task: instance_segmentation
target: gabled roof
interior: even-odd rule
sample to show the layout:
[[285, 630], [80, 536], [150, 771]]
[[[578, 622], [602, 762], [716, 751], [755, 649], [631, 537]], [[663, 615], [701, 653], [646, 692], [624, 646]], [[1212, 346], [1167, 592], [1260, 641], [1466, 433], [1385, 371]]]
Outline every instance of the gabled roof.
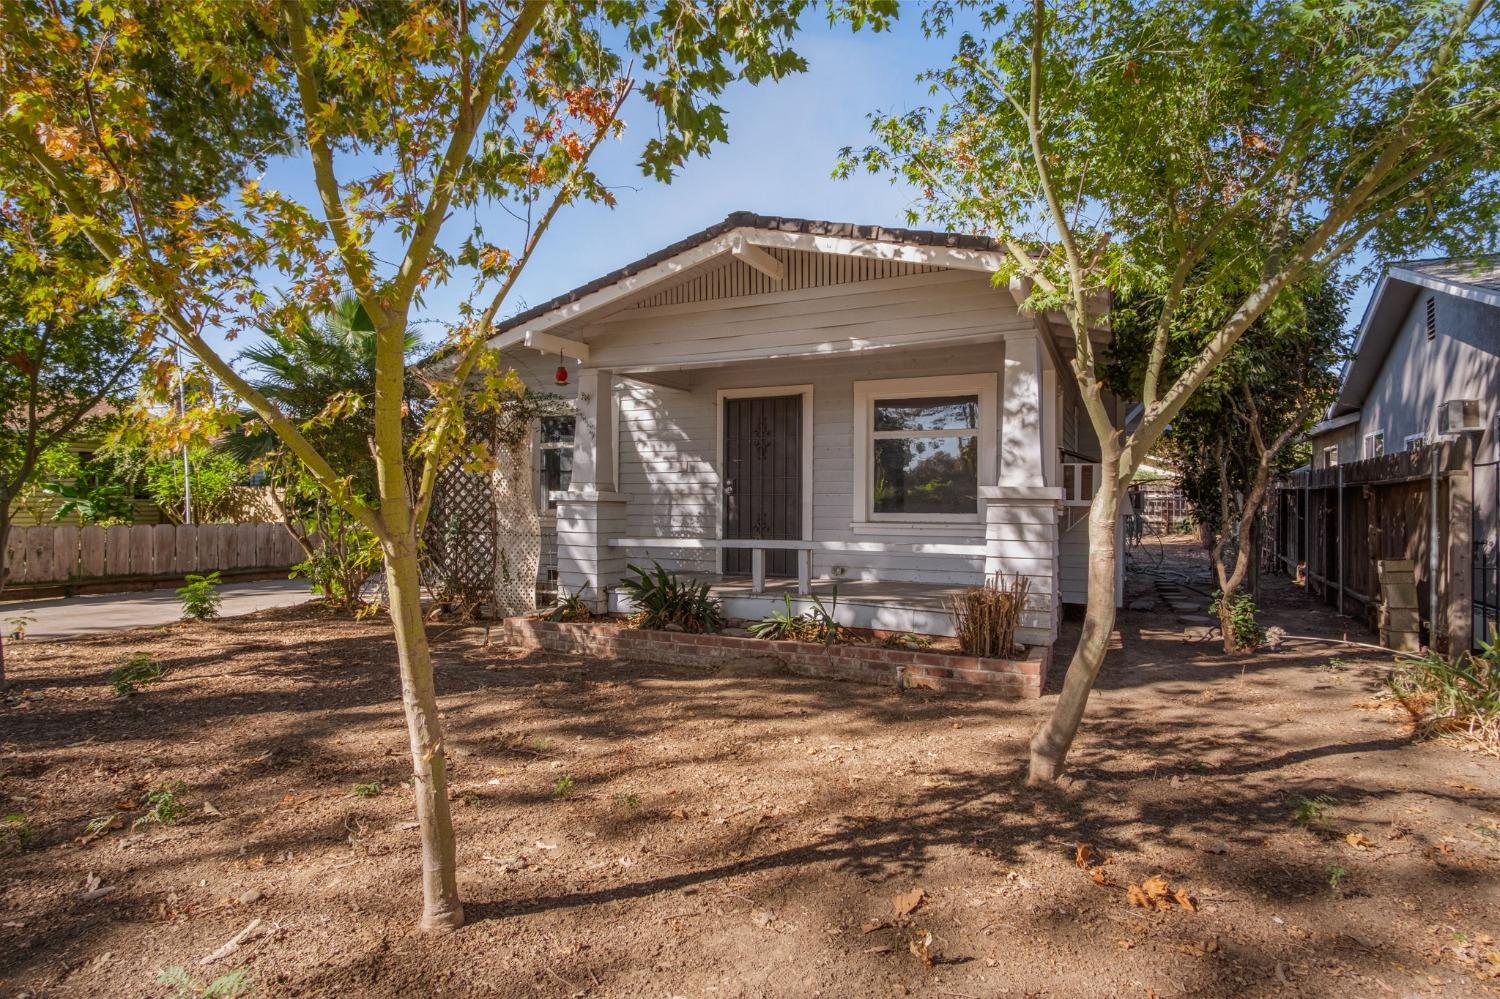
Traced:
[[745, 229], [920, 247], [934, 247], [995, 253], [1003, 248], [994, 238], [962, 233], [908, 229], [759, 214], [747, 211], [735, 211], [721, 221], [527, 310], [496, 324], [495, 333], [503, 333], [639, 274], [737, 229]]
[[1394, 262], [1387, 267], [1368, 303], [1357, 334], [1352, 358], [1344, 364], [1339, 395], [1326, 414], [1331, 419], [1356, 411], [1360, 408], [1413, 304], [1422, 290], [1430, 290], [1500, 308], [1500, 254], [1462, 258], [1451, 257]]

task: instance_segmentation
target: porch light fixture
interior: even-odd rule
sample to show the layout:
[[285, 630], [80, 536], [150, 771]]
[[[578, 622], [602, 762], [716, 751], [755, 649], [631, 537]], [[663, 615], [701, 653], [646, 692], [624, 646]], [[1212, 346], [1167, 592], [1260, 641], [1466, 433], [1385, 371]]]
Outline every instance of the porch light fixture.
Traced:
[[559, 386], [564, 386], [568, 384], [569, 376], [561, 351], [559, 354], [559, 364], [555, 373], [555, 383]]

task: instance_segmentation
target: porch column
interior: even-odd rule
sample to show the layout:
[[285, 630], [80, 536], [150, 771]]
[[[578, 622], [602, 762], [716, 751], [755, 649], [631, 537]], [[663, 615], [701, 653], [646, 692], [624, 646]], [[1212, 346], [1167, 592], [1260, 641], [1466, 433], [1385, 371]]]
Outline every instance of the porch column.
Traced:
[[1004, 486], [1038, 486], [1051, 484], [1049, 470], [1052, 456], [1044, 453], [1047, 442], [1054, 438], [1055, 424], [1055, 373], [1039, 336], [1032, 333], [1007, 338], [1004, 344], [1004, 370], [1002, 387], [1001, 432], [997, 484]]
[[1063, 495], [1061, 487], [1051, 481], [1055, 476], [1056, 373], [1040, 336], [1023, 334], [1005, 341], [996, 484], [980, 488], [985, 514], [985, 576], [1000, 574], [1007, 578], [1020, 574], [1030, 578], [1030, 593], [1017, 635], [1027, 645], [1052, 645], [1056, 640], [1060, 615], [1060, 546], [1059, 517]]
[[606, 369], [584, 368], [578, 374], [572, 474], [569, 490], [559, 498], [557, 509], [558, 578], [560, 594], [580, 593], [593, 611], [601, 613], [608, 611], [608, 591], [620, 580], [626, 568], [623, 550], [611, 548], [607, 542], [626, 533], [626, 497], [614, 491], [615, 447], [613, 372]]

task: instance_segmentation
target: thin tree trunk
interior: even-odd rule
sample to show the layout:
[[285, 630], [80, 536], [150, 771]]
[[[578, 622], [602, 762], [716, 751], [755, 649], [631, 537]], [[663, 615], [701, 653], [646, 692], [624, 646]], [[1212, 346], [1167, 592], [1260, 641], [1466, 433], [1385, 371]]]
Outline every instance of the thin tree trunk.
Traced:
[[[9, 510], [9, 496], [0, 490], [0, 594], [3, 594], [9, 569], [6, 563], [5, 557], [11, 525], [11, 516]], [[0, 628], [0, 691], [6, 690], [8, 683], [5, 668], [5, 647], [6, 637], [4, 631]]]
[[1106, 654], [1116, 614], [1117, 533], [1123, 494], [1119, 483], [1120, 457], [1108, 455], [1100, 466], [1100, 486], [1089, 509], [1089, 549], [1086, 610], [1079, 641], [1065, 676], [1063, 687], [1053, 711], [1031, 739], [1028, 784], [1040, 784], [1055, 781], [1062, 773], [1065, 759], [1078, 730], [1090, 694]]
[[[1252, 652], [1255, 646], [1240, 644], [1232, 629], [1232, 605], [1249, 573], [1252, 559], [1257, 557], [1254, 526], [1269, 485], [1270, 473], [1268, 454], [1258, 463], [1251, 489], [1238, 511], [1239, 538], [1232, 571], [1226, 572], [1222, 560], [1223, 542], [1215, 550], [1216, 568], [1221, 582], [1219, 608], [1220, 625], [1225, 653], [1230, 655]], [[1226, 539], [1231, 526], [1226, 519], [1223, 530]]]
[[385, 570], [402, 683], [402, 697], [413, 763], [413, 785], [422, 851], [423, 911], [419, 927], [425, 931], [458, 929], [464, 923], [464, 910], [457, 888], [455, 839], [447, 793], [445, 754], [431, 659], [421, 608], [420, 583], [415, 541], [404, 535], [385, 551]]

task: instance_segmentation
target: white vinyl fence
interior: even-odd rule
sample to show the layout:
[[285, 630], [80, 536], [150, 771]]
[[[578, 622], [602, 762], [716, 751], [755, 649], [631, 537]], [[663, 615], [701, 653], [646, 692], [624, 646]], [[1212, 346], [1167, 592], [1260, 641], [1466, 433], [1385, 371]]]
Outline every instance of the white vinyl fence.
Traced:
[[216, 571], [287, 569], [305, 557], [285, 527], [278, 523], [179, 525], [166, 524], [104, 527], [45, 526], [12, 527], [5, 552], [6, 586], [38, 585], [175, 576]]

